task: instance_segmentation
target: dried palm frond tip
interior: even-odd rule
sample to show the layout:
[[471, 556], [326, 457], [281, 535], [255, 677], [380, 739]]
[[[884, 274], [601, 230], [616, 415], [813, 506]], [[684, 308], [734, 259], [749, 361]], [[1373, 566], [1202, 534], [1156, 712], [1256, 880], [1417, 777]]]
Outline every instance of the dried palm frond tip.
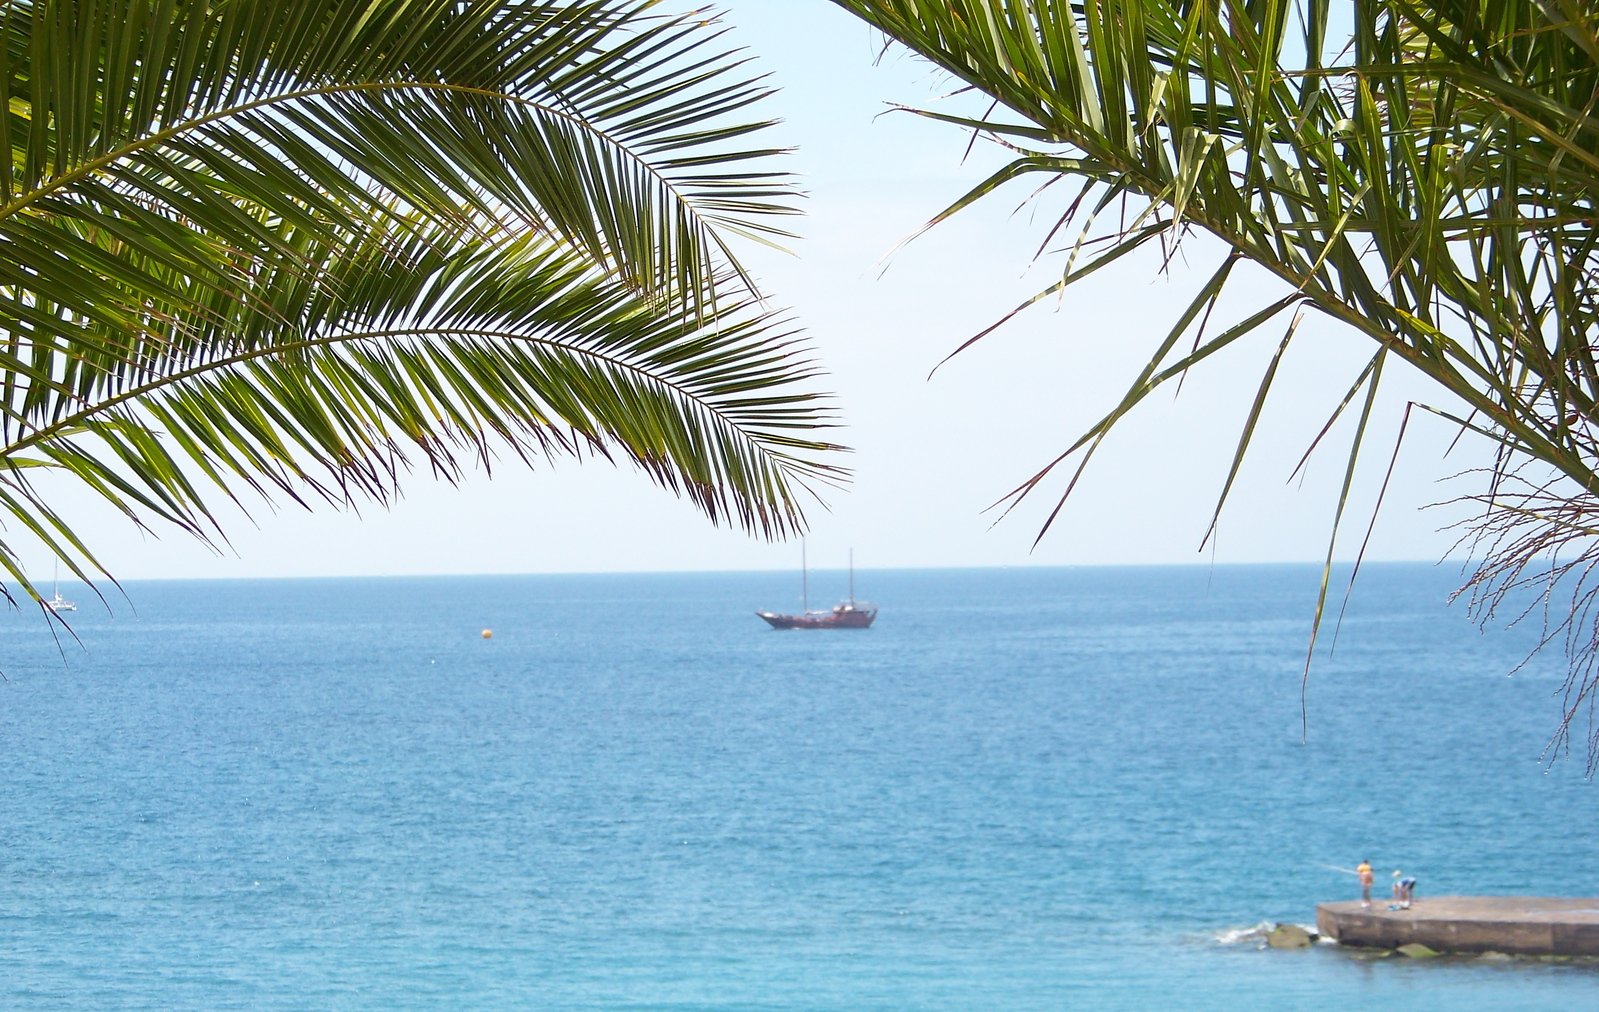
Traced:
[[[1222, 245], [1221, 261], [1167, 333], [1150, 335], [1148, 361], [1105, 415], [1013, 491], [1012, 503], [1059, 480], [1054, 519], [1108, 433], [1157, 389], [1169, 388], [1249, 335], [1270, 327], [1275, 352], [1264, 364], [1227, 473], [1220, 478], [1219, 516], [1264, 418], [1280, 361], [1298, 346], [1298, 314], [1320, 314], [1371, 348], [1363, 369], [1329, 387], [1326, 433], [1347, 413], [1352, 430], [1313, 628], [1320, 628], [1333, 555], [1380, 384], [1396, 363], [1430, 380], [1438, 399], [1420, 406], [1502, 447], [1505, 468], [1535, 460], [1560, 477], [1555, 494], [1586, 505], [1599, 490], [1592, 430], [1599, 415], [1596, 189], [1599, 185], [1599, 8], [1572, 0], [1377, 0], [1362, 4], [1277, 0], [1240, 4], [1210, 0], [833, 0], [986, 100], [975, 112], [904, 108], [998, 143], [1009, 161], [929, 221], [935, 224], [1018, 180], [1036, 197], [1065, 182], [1069, 198], [1044, 222], [1047, 236], [1075, 236], [1056, 279], [1004, 318], [1091, 281], [1099, 270], [1154, 241], [1171, 251], [1184, 235], [1204, 232]], [[1281, 292], [1234, 320], [1211, 319], [1243, 260], [1276, 279]], [[1481, 501], [1490, 514], [1506, 507], [1490, 495]]]

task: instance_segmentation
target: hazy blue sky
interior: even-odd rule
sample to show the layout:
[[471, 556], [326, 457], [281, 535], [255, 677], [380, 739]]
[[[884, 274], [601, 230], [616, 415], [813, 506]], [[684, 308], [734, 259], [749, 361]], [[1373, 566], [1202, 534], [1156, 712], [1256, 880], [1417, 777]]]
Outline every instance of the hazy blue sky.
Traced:
[[[967, 137], [950, 128], [902, 114], [881, 115], [888, 102], [927, 103], [943, 88], [935, 73], [899, 54], [876, 66], [877, 39], [824, 0], [725, 0], [719, 19], [783, 89], [768, 110], [786, 121], [771, 140], [799, 148], [790, 161], [810, 196], [792, 257], [753, 250], [748, 257], [775, 303], [789, 306], [807, 329], [840, 399], [857, 479], [812, 510], [811, 565], [841, 567], [851, 546], [861, 567], [1307, 560], [1322, 556], [1345, 458], [1347, 424], [1317, 453], [1304, 480], [1286, 484], [1290, 471], [1370, 353], [1366, 340], [1313, 317], [1283, 366], [1275, 399], [1211, 550], [1198, 551], [1259, 375], [1282, 332], [1276, 327], [1191, 378], [1179, 397], [1159, 396], [1107, 444], [1053, 530], [1035, 550], [1031, 543], [1063, 485], [1056, 481], [1001, 522], [986, 508], [1057, 453], [1115, 400], [1220, 255], [1214, 245], [1192, 240], [1165, 277], [1153, 256], [1129, 261], [1058, 303], [1037, 308], [928, 377], [933, 366], [967, 337], [1045, 284], [1058, 259], [1028, 270], [1045, 228], [1028, 210], [1012, 214], [1031, 186], [936, 229], [890, 256], [898, 244], [997, 162], [982, 148], [965, 160]], [[395, 509], [367, 508], [359, 515], [250, 504], [252, 517], [223, 515], [233, 550], [219, 557], [174, 531], [152, 539], [98, 507], [73, 514], [118, 577], [406, 574], [786, 568], [797, 564], [798, 546], [767, 544], [711, 524], [631, 469], [564, 461], [531, 473], [509, 464], [456, 489], [416, 474]], [[1480, 446], [1442, 459], [1453, 431], [1426, 415], [1413, 424], [1368, 556], [1389, 559], [1437, 559], [1455, 539], [1437, 529], [1460, 514], [1419, 508], [1468, 490], [1434, 483], [1486, 459]], [[1359, 545], [1406, 397], [1432, 398], [1430, 388], [1396, 381], [1383, 404], [1341, 557], [1351, 557]], [[1238, 292], [1227, 308], [1234, 320], [1272, 297], [1264, 286]]]

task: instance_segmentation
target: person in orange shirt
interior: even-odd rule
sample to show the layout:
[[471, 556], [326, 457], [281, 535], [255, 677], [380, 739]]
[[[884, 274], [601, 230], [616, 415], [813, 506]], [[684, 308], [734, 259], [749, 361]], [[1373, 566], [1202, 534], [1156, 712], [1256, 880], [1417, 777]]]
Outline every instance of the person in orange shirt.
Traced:
[[1362, 896], [1362, 907], [1371, 907], [1371, 891], [1374, 880], [1374, 875], [1369, 860], [1363, 859], [1357, 867], [1356, 871], [1361, 888]]

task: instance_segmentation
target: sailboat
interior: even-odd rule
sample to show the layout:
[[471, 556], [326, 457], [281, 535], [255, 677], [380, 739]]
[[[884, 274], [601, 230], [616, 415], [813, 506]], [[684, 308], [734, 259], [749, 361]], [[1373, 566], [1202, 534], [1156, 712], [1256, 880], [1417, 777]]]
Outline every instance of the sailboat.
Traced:
[[77, 610], [77, 606], [73, 601], [65, 599], [59, 594], [59, 564], [57, 564], [53, 580], [53, 597], [43, 602], [46, 607], [57, 613]]
[[875, 605], [855, 600], [853, 577], [853, 551], [850, 552], [849, 579], [849, 598], [827, 611], [811, 611], [808, 607], [808, 567], [806, 562], [804, 543], [802, 542], [802, 611], [798, 614], [786, 614], [757, 610], [757, 615], [775, 629], [836, 629], [845, 628], [860, 629], [869, 628], [879, 611]]

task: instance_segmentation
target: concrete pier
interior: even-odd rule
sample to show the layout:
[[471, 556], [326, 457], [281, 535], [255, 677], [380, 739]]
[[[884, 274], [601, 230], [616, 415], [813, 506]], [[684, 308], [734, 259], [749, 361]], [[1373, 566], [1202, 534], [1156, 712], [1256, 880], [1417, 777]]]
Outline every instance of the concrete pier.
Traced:
[[1599, 956], [1599, 898], [1483, 897], [1447, 896], [1416, 899], [1410, 909], [1389, 910], [1387, 902], [1376, 902], [1367, 909], [1357, 901], [1318, 904], [1316, 918], [1319, 933], [1347, 945], [1388, 948], [1416, 942], [1441, 952], [1501, 952], [1510, 954]]

